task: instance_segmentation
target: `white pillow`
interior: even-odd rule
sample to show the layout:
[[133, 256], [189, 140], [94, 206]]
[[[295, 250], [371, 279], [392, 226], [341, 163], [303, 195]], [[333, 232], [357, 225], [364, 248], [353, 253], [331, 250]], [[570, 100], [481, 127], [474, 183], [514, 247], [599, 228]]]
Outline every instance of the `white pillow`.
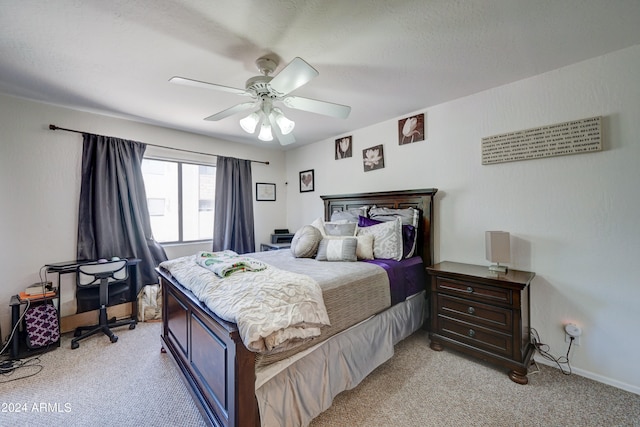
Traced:
[[399, 217], [394, 220], [385, 222], [367, 227], [359, 227], [356, 235], [361, 236], [370, 235], [374, 237], [373, 250], [374, 258], [392, 259], [400, 261], [403, 254], [402, 231], [402, 221]]
[[324, 227], [324, 222], [322, 218], [320, 217], [319, 217], [313, 221], [310, 225], [311, 225], [318, 229], [323, 237], [326, 236], [325, 230]]

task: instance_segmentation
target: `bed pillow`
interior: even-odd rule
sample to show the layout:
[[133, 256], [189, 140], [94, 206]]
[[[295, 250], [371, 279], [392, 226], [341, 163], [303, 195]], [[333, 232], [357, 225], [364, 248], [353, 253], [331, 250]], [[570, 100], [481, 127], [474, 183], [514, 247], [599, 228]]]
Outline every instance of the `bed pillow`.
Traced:
[[331, 221], [333, 222], [342, 220], [346, 220], [348, 222], [358, 222], [358, 216], [367, 216], [368, 207], [366, 206], [356, 208], [352, 208], [342, 211], [334, 211], [331, 216]]
[[340, 221], [336, 222], [325, 222], [324, 225], [325, 234], [328, 236], [347, 236], [351, 237], [356, 236], [357, 222], [347, 222]]
[[[402, 225], [402, 241], [403, 253], [402, 257], [403, 259], [412, 257], [415, 253], [416, 243], [417, 239], [416, 228], [411, 225]], [[379, 224], [387, 221], [383, 221], [375, 220], [370, 218], [360, 217], [358, 225], [359, 228], [368, 227], [374, 225]]]
[[320, 242], [323, 236], [317, 228], [311, 225], [305, 225], [295, 233], [292, 239], [290, 249], [294, 257], [299, 258], [311, 258], [315, 256]]
[[420, 210], [411, 207], [402, 209], [397, 209], [373, 206], [369, 212], [369, 219], [380, 221], [387, 221], [392, 220], [399, 216], [402, 220], [403, 228], [403, 258], [409, 258], [415, 254], [417, 241], [420, 217]]
[[317, 251], [316, 260], [321, 261], [357, 261], [356, 251], [357, 245], [357, 239], [354, 237], [345, 237], [343, 238], [324, 238], [321, 240]]
[[[356, 256], [357, 260], [370, 260], [374, 259], [373, 248], [374, 240], [373, 235], [360, 235], [355, 237], [357, 240], [356, 252]], [[343, 239], [348, 238], [341, 236], [325, 236], [324, 239]]]
[[362, 227], [358, 228], [358, 236], [370, 235], [374, 237], [373, 248], [374, 258], [392, 259], [400, 261], [403, 255], [402, 232], [402, 222], [399, 217], [394, 220], [384, 222], [366, 227]]
[[324, 222], [322, 218], [320, 217], [319, 217], [311, 223], [311, 225], [318, 229], [320, 232], [322, 236], [325, 236], [326, 235], [324, 227]]

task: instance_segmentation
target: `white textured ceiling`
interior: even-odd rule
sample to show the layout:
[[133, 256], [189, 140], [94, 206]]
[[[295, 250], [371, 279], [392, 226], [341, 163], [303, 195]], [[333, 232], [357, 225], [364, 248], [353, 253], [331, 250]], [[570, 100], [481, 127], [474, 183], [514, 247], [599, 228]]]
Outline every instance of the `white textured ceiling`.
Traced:
[[[243, 113], [214, 123], [202, 119], [248, 99], [239, 95], [167, 83], [169, 78], [176, 75], [243, 89], [245, 80], [259, 74], [253, 61], [269, 52], [281, 57], [280, 69], [298, 55], [320, 71], [318, 76], [293, 94], [352, 106], [350, 118], [342, 120], [284, 108], [286, 115], [296, 121], [294, 133], [298, 142], [290, 147], [347, 134], [353, 130], [451, 100], [640, 43], [640, 0], [419, 0], [397, 1], [331, 0], [147, 0], [0, 0], [0, 92], [81, 110], [107, 114], [249, 144], [266, 144], [243, 132], [237, 123]], [[81, 123], [56, 124], [86, 131]]]

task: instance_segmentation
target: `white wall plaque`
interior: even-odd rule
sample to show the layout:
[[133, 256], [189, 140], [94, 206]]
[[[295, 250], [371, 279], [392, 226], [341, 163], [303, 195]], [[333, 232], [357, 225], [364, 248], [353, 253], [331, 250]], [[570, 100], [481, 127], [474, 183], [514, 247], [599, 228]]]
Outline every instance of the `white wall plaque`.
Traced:
[[602, 116], [594, 117], [547, 126], [486, 137], [482, 139], [482, 165], [506, 162], [582, 153], [602, 150], [602, 135], [601, 126]]

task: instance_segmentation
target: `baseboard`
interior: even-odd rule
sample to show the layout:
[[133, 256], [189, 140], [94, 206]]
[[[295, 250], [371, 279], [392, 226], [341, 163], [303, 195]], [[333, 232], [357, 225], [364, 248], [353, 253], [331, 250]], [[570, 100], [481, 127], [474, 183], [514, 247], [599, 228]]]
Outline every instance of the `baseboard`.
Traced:
[[[640, 387], [625, 383], [588, 371], [578, 368], [572, 366], [571, 369], [572, 373], [589, 379], [621, 389], [635, 394], [640, 395]], [[533, 359], [538, 363], [558, 369], [560, 368], [556, 364], [545, 358], [536, 354]]]
[[[60, 320], [60, 325], [61, 333], [64, 333], [74, 331], [76, 327], [97, 324], [99, 316], [99, 310], [94, 310], [63, 317]], [[121, 318], [130, 317], [132, 313], [132, 303], [129, 302], [113, 306], [107, 308], [107, 317], [110, 318], [115, 317], [119, 319]]]

